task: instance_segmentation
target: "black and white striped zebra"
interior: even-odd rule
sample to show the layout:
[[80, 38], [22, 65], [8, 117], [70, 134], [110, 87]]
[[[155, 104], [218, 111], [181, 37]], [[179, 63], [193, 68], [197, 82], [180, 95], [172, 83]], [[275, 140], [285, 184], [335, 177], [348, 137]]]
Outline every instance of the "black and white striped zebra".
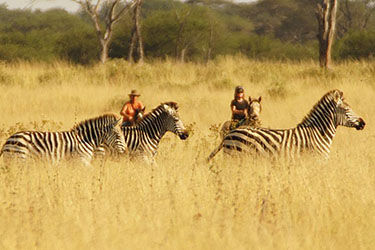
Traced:
[[[140, 122], [133, 126], [126, 127], [122, 127], [122, 131], [125, 139], [126, 149], [131, 157], [140, 156], [151, 162], [154, 162], [154, 158], [157, 152], [158, 146], [165, 133], [169, 131], [179, 136], [183, 140], [187, 139], [189, 135], [183, 123], [179, 117], [177, 103], [173, 102], [167, 102], [160, 105], [144, 116], [144, 117]], [[113, 155], [113, 152], [104, 144], [102, 149], [97, 150], [96, 154], [103, 156], [103, 154], [109, 155]]]
[[310, 152], [325, 158], [329, 158], [330, 147], [338, 126], [354, 127], [358, 130], [362, 130], [365, 125], [365, 121], [354, 113], [352, 109], [344, 100], [342, 91], [338, 90], [332, 90], [324, 95], [319, 102], [315, 105], [307, 116], [295, 128], [287, 129], [248, 128], [237, 129], [232, 131], [224, 137], [221, 143], [210, 155], [208, 160], [212, 159], [223, 147], [226, 153], [234, 152], [255, 153], [265, 154], [277, 158], [283, 158], [289, 160], [293, 160], [296, 156], [297, 158], [304, 152]]
[[98, 146], [104, 143], [117, 152], [122, 153], [125, 151], [125, 147], [123, 135], [121, 131], [119, 123], [121, 119], [113, 114], [107, 114], [95, 118], [86, 120], [78, 124], [71, 131], [55, 132], [25, 131], [16, 133], [8, 138], [2, 148], [0, 155], [2, 154], [6, 162], [17, 160], [23, 162], [30, 159], [37, 160], [42, 160], [54, 164], [66, 159], [79, 158], [85, 165], [89, 165], [92, 159], [94, 152]]

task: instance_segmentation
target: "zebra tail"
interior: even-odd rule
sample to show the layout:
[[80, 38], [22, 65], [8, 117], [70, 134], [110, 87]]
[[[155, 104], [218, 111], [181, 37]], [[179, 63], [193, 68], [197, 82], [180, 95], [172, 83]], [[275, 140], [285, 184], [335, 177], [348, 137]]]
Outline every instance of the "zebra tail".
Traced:
[[220, 143], [220, 145], [213, 150], [207, 159], [207, 162], [209, 162], [212, 158], [216, 156], [216, 155], [223, 147], [223, 143], [224, 142]]

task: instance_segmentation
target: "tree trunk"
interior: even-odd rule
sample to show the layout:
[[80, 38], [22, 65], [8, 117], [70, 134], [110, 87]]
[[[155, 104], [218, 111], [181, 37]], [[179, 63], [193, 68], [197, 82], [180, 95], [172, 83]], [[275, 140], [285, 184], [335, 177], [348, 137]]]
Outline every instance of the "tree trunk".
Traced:
[[322, 0], [318, 5], [317, 15], [318, 23], [318, 31], [319, 31], [318, 35], [319, 45], [319, 58], [320, 66], [329, 69], [331, 64], [331, 50], [335, 31], [336, 19], [337, 4], [337, 0]]
[[211, 58], [212, 49], [213, 37], [213, 23], [211, 19], [210, 22], [210, 31], [208, 44], [208, 48], [206, 58], [206, 65], [208, 62]]
[[[190, 14], [190, 10], [184, 11], [183, 13], [179, 14], [177, 10], [175, 12], [177, 19], [179, 23], [179, 28], [176, 40], [175, 49], [175, 60], [177, 61], [180, 55], [180, 60], [185, 55], [181, 55], [186, 52], [181, 51], [181, 54], [180, 53], [179, 55], [179, 49], [182, 45], [183, 35], [184, 27], [187, 20]], [[182, 50], [186, 50], [186, 46], [182, 46], [184, 47]]]
[[176, 41], [175, 48], [175, 59], [177, 60], [179, 56], [179, 47], [181, 40], [184, 24], [184, 22], [181, 22], [179, 26], [179, 28]]
[[131, 43], [130, 45], [128, 58], [130, 62], [134, 61], [134, 49], [138, 44], [138, 54], [139, 58], [138, 59], [138, 63], [143, 63], [144, 59], [144, 55], [143, 42], [141, 32], [140, 17], [140, 13], [141, 7], [143, 3], [143, 0], [137, 0], [137, 2], [134, 9], [133, 16], [133, 22], [134, 24], [132, 30], [131, 39]]
[[136, 34], [134, 28], [134, 26], [131, 33], [131, 39], [129, 51], [128, 58], [129, 62], [134, 62], [133, 53], [134, 53], [134, 49], [136, 41]]
[[141, 30], [140, 17], [140, 13], [141, 7], [143, 3], [143, 0], [138, 0], [139, 2], [135, 9], [135, 29], [138, 40], [138, 52], [139, 58], [138, 63], [143, 63], [144, 59], [143, 38], [142, 40]]
[[109, 46], [108, 40], [107, 42], [105, 41], [101, 43], [102, 45], [102, 49], [101, 53], [100, 60], [104, 65], [107, 60], [108, 58], [108, 52], [109, 48], [108, 44]]
[[187, 50], [187, 47], [185, 47], [181, 50], [180, 61], [180, 62], [184, 63], [185, 61], [185, 54]]
[[131, 1], [127, 3], [117, 12], [116, 9], [118, 5], [121, 0], [106, 1], [106, 6], [108, 10], [106, 13], [104, 18], [105, 20], [104, 33], [100, 23], [100, 16], [98, 11], [101, 4], [101, 0], [96, 0], [95, 4], [90, 0], [71, 0], [73, 1], [81, 5], [81, 6], [90, 16], [94, 26], [95, 30], [97, 36], [101, 47], [100, 60], [103, 64], [107, 61], [108, 57], [109, 47], [112, 37], [113, 29], [114, 24], [134, 6], [136, 0]]

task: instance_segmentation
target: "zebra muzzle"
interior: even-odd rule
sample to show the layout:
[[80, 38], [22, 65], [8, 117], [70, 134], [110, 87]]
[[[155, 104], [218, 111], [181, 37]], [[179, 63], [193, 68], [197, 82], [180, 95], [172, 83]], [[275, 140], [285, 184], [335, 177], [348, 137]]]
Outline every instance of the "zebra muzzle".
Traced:
[[366, 124], [364, 120], [361, 118], [360, 118], [358, 122], [358, 123], [359, 124], [354, 127], [358, 130], [363, 130]]
[[185, 131], [180, 134], [179, 135], [180, 139], [184, 140], [188, 138], [189, 134], [187, 131]]

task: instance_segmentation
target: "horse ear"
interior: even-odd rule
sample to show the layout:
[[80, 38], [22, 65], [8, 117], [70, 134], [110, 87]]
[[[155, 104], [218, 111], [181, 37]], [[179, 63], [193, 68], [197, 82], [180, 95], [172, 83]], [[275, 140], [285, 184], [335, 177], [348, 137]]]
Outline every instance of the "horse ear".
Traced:
[[259, 96], [258, 101], [260, 103], [262, 99], [262, 96]]

